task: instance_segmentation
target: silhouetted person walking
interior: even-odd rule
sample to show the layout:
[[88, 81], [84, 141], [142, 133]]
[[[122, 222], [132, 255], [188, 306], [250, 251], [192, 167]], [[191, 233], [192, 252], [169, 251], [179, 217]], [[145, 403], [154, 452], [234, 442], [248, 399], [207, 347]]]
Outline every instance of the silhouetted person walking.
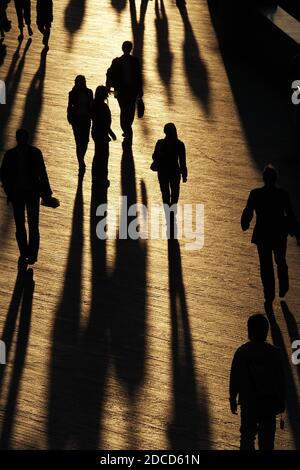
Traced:
[[106, 101], [108, 97], [108, 89], [104, 86], [98, 86], [95, 93], [95, 98], [92, 107], [92, 137], [95, 143], [95, 150], [92, 168], [92, 183], [95, 185], [102, 182], [109, 187], [108, 172], [109, 144], [110, 136], [113, 140], [117, 140], [114, 133], [111, 129], [111, 113]]
[[33, 32], [31, 28], [31, 0], [14, 0], [18, 21], [18, 26], [20, 31], [19, 40], [23, 39], [23, 34], [24, 22], [27, 26], [27, 28], [29, 36], [32, 36]]
[[115, 96], [117, 98], [120, 108], [120, 122], [123, 132], [123, 136], [131, 140], [132, 138], [132, 126], [134, 119], [137, 100], [143, 96], [143, 89], [141, 68], [139, 59], [131, 55], [133, 44], [129, 41], [125, 41], [122, 46], [123, 54], [121, 57], [115, 58], [107, 72], [107, 76], [106, 85], [108, 89], [114, 88]]
[[244, 231], [248, 229], [255, 211], [256, 215], [256, 224], [253, 232], [252, 241], [257, 247], [260, 263], [260, 270], [264, 291], [265, 303], [270, 307], [275, 297], [275, 282], [273, 262], [273, 253], [277, 266], [277, 270], [279, 282], [279, 296], [284, 297], [289, 289], [288, 267], [286, 260], [287, 240], [288, 234], [299, 236], [299, 226], [291, 207], [289, 195], [287, 191], [276, 186], [277, 176], [277, 172], [272, 166], [268, 165], [264, 170], [263, 174], [264, 186], [253, 190], [250, 193], [247, 204], [242, 214], [241, 221], [241, 226]]
[[187, 180], [186, 152], [184, 143], [178, 139], [176, 126], [172, 123], [167, 123], [164, 127], [165, 138], [157, 141], [153, 155], [153, 162], [151, 166], [152, 170], [157, 171], [163, 203], [172, 206], [173, 204], [177, 204], [179, 197], [181, 176], [184, 184]]
[[72, 127], [76, 144], [76, 152], [79, 165], [79, 172], [82, 174], [85, 170], [85, 165], [84, 158], [87, 150], [89, 139], [91, 123], [91, 111], [93, 100], [93, 93], [91, 89], [87, 88], [85, 76], [79, 75], [75, 79], [75, 83], [73, 89], [69, 92], [69, 96], [67, 114], [68, 121]]
[[249, 341], [237, 349], [232, 362], [230, 374], [230, 406], [232, 414], [237, 414], [237, 406], [239, 402], [241, 409], [240, 450], [255, 450], [255, 439], [258, 434], [258, 445], [260, 450], [273, 450], [276, 427], [276, 415], [282, 413], [285, 409], [285, 383], [284, 370], [280, 350], [272, 345], [266, 342], [269, 326], [267, 318], [261, 314], [249, 316], [248, 323], [248, 335]]
[[[40, 235], [39, 234], [39, 217], [40, 197], [45, 205], [50, 205], [52, 192], [49, 182], [42, 154], [39, 149], [28, 144], [29, 135], [27, 131], [23, 129], [19, 129], [16, 133], [17, 146], [9, 150], [5, 153], [0, 171], [0, 177], [8, 202], [12, 202], [15, 223], [16, 227], [16, 238], [20, 253], [19, 263], [24, 263], [33, 264], [37, 261], [38, 255]], [[28, 238], [25, 223], [25, 210], [27, 213], [27, 218], [29, 233]]]
[[37, 0], [36, 7], [37, 17], [36, 22], [39, 30], [43, 36], [43, 43], [47, 48], [48, 44], [50, 35], [51, 25], [53, 21], [53, 0]]

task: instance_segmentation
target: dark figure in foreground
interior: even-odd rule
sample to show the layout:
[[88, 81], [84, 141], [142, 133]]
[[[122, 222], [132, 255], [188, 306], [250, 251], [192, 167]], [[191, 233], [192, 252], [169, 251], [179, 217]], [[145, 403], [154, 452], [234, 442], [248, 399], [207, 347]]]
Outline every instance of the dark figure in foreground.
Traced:
[[121, 57], [115, 58], [107, 72], [107, 76], [106, 85], [108, 89], [113, 88], [120, 107], [120, 124], [123, 131], [123, 136], [128, 139], [132, 140], [132, 126], [134, 119], [137, 100], [143, 96], [143, 89], [141, 68], [139, 59], [130, 54], [133, 46], [130, 41], [125, 41], [122, 46], [123, 54]]
[[95, 143], [95, 150], [92, 168], [92, 183], [95, 184], [103, 182], [107, 187], [109, 186], [108, 173], [109, 143], [110, 137], [114, 140], [116, 140], [116, 136], [111, 128], [111, 113], [106, 101], [108, 97], [108, 89], [104, 86], [98, 86], [95, 93], [95, 98], [92, 107], [92, 137]]
[[162, 197], [163, 203], [171, 206], [178, 203], [180, 188], [180, 184], [181, 176], [184, 184], [187, 180], [186, 152], [184, 143], [178, 139], [176, 126], [172, 123], [167, 123], [164, 127], [165, 138], [157, 141], [153, 155], [153, 161], [151, 168], [153, 171], [157, 171]]
[[18, 21], [18, 26], [20, 31], [19, 40], [22, 40], [24, 36], [23, 35], [24, 21], [27, 26], [27, 28], [29, 36], [32, 36], [33, 32], [31, 28], [31, 0], [14, 0]]
[[[33, 264], [37, 261], [38, 255], [40, 235], [39, 234], [39, 219], [40, 197], [45, 205], [51, 205], [52, 198], [52, 194], [42, 154], [39, 149], [28, 144], [29, 135], [27, 131], [23, 129], [19, 129], [16, 133], [17, 146], [9, 150], [5, 153], [2, 165], [0, 171], [0, 178], [7, 197], [7, 201], [12, 203], [15, 223], [16, 227], [16, 238], [20, 253], [19, 264]], [[27, 235], [25, 220], [25, 210], [27, 213], [27, 217], [29, 233], [29, 238]]]
[[266, 342], [269, 326], [267, 318], [261, 314], [249, 316], [248, 323], [248, 335], [249, 341], [238, 348], [234, 355], [230, 375], [230, 406], [232, 414], [237, 414], [237, 396], [241, 407], [240, 450], [255, 450], [255, 438], [258, 434], [258, 445], [260, 450], [273, 450], [276, 427], [276, 415], [285, 412], [285, 385], [284, 370], [280, 350], [272, 345]]
[[299, 237], [299, 226], [291, 207], [289, 195], [287, 191], [276, 186], [277, 176], [277, 172], [272, 166], [268, 165], [264, 170], [263, 174], [264, 186], [260, 188], [251, 190], [246, 207], [242, 213], [241, 222], [241, 226], [244, 231], [248, 229], [254, 213], [256, 213], [256, 224], [253, 232], [252, 241], [257, 247], [260, 263], [260, 269], [266, 305], [270, 308], [275, 297], [275, 282], [273, 260], [273, 254], [277, 265], [277, 269], [279, 284], [279, 295], [282, 299], [289, 290], [289, 285], [288, 268], [286, 260], [287, 240], [288, 235]]
[[83, 174], [85, 171], [85, 165], [84, 158], [87, 150], [89, 139], [91, 123], [91, 112], [93, 100], [93, 93], [91, 89], [87, 88], [85, 76], [79, 75], [75, 79], [75, 83], [73, 89], [69, 92], [69, 96], [67, 114], [68, 121], [72, 127], [76, 144], [76, 152], [79, 165], [79, 173]]
[[39, 30], [43, 36], [43, 45], [48, 46], [49, 39], [50, 35], [51, 25], [53, 21], [53, 4], [52, 0], [37, 0], [36, 7], [37, 17], [36, 22]]

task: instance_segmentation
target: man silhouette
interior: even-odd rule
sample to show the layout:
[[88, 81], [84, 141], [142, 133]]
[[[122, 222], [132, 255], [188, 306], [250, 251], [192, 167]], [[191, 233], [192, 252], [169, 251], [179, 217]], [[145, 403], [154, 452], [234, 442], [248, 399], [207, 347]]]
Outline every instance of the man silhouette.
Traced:
[[[27, 131], [23, 129], [19, 129], [16, 133], [17, 146], [9, 150], [5, 153], [0, 171], [0, 179], [7, 197], [8, 202], [12, 202], [14, 218], [16, 227], [16, 238], [20, 253], [19, 264], [33, 264], [37, 261], [39, 246], [39, 215], [40, 197], [45, 205], [51, 205], [52, 198], [51, 197], [52, 192], [49, 182], [42, 154], [40, 150], [28, 144], [29, 135]], [[25, 209], [27, 213], [29, 236], [27, 241], [27, 233], [25, 223]]]
[[260, 270], [266, 305], [270, 307], [275, 297], [275, 282], [273, 262], [273, 254], [277, 265], [277, 269], [279, 284], [279, 295], [282, 299], [289, 290], [289, 285], [288, 268], [286, 260], [287, 240], [288, 234], [299, 236], [299, 226], [291, 207], [289, 195], [287, 191], [276, 186], [277, 177], [277, 173], [274, 167], [268, 165], [264, 170], [263, 174], [264, 186], [253, 190], [250, 193], [247, 204], [242, 214], [241, 221], [241, 226], [244, 231], [248, 229], [254, 213], [256, 213], [256, 224], [253, 232], [252, 241], [257, 247], [260, 263]]
[[140, 62], [138, 58], [132, 56], [131, 53], [133, 45], [130, 41], [125, 41], [122, 46], [123, 54], [121, 57], [115, 58], [107, 72], [107, 76], [106, 85], [108, 89], [114, 88], [115, 96], [117, 98], [120, 108], [120, 122], [123, 132], [123, 136], [131, 140], [132, 138], [132, 125], [134, 118], [136, 105], [138, 98], [142, 98], [143, 94], [142, 76]]
[[280, 350], [272, 345], [266, 342], [269, 326], [267, 318], [261, 314], [249, 316], [248, 323], [248, 335], [249, 341], [238, 348], [234, 355], [230, 373], [229, 397], [231, 412], [237, 415], [237, 396], [241, 407], [240, 450], [255, 450], [255, 438], [258, 434], [258, 445], [260, 450], [273, 450], [276, 427], [276, 415], [282, 413], [285, 408], [285, 383], [284, 372]]

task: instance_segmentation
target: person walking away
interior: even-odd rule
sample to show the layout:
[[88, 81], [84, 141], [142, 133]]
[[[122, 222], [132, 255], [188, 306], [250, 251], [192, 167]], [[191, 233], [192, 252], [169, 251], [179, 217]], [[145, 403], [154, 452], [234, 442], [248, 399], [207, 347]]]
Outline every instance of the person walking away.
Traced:
[[88, 145], [91, 125], [91, 111], [93, 100], [93, 93], [91, 89], [87, 88], [85, 76], [79, 74], [75, 79], [75, 83], [73, 88], [69, 93], [67, 112], [67, 118], [69, 123], [72, 127], [76, 145], [76, 151], [79, 167], [79, 174], [84, 174], [86, 166], [84, 160]]
[[132, 142], [132, 126], [134, 119], [137, 101], [143, 97], [143, 85], [141, 68], [139, 59], [131, 55], [133, 44], [129, 41], [125, 41], [122, 46], [123, 55], [114, 59], [110, 67], [107, 72], [107, 76], [106, 85], [109, 90], [113, 88], [115, 96], [118, 101], [120, 109], [120, 124], [123, 131], [123, 136]]
[[[12, 203], [14, 219], [16, 228], [16, 238], [20, 253], [19, 264], [34, 264], [38, 258], [39, 244], [40, 240], [39, 227], [39, 210], [41, 197], [44, 205], [51, 205], [52, 199], [52, 193], [42, 153], [39, 149], [28, 144], [29, 136], [27, 131], [23, 129], [19, 129], [16, 133], [17, 146], [9, 150], [5, 153], [0, 171], [0, 179], [7, 197], [7, 201]], [[28, 229], [28, 235], [27, 233], [25, 219], [25, 212], [27, 213]]]
[[238, 348], [234, 355], [230, 372], [229, 395], [230, 407], [232, 414], [237, 414], [238, 404], [240, 405], [240, 416], [241, 420], [240, 433], [240, 450], [255, 450], [255, 440], [258, 435], [258, 446], [260, 450], [273, 450], [276, 428], [276, 415], [283, 413], [285, 409], [285, 378], [283, 364], [280, 350], [266, 341], [270, 324], [263, 314], [256, 314], [249, 317], [247, 326], [249, 341]]
[[292, 209], [288, 192], [276, 186], [277, 178], [277, 172], [273, 166], [269, 165], [263, 170], [263, 176], [264, 186], [251, 191], [245, 208], [243, 211], [241, 219], [241, 226], [244, 231], [248, 230], [255, 211], [256, 215], [256, 224], [254, 228], [252, 239], [252, 243], [256, 244], [260, 263], [260, 273], [264, 291], [265, 306], [270, 309], [275, 298], [275, 282], [273, 260], [273, 253], [277, 267], [277, 271], [279, 283], [279, 295], [282, 299], [286, 295], [289, 289], [289, 283], [288, 268], [286, 260], [287, 242], [288, 235], [295, 235], [299, 240], [299, 225], [294, 214]]
[[109, 143], [110, 139], [116, 140], [116, 136], [111, 128], [111, 113], [108, 105], [106, 101], [108, 97], [108, 89], [104, 86], [98, 86], [95, 93], [95, 98], [92, 107], [92, 135], [95, 145], [95, 150], [92, 168], [92, 183], [95, 185], [103, 182], [107, 187], [109, 186], [108, 173]]
[[[176, 127], [174, 123], [167, 123], [164, 127], [165, 138], [157, 141], [154, 152], [152, 157], [153, 161], [151, 168], [153, 171], [157, 171], [158, 177], [166, 218], [167, 225], [170, 229], [169, 234], [170, 238], [175, 237], [176, 224], [177, 204], [179, 199], [181, 178], [185, 184], [187, 180], [186, 151], [184, 143], [178, 139]], [[169, 211], [169, 207], [172, 207], [172, 212]]]

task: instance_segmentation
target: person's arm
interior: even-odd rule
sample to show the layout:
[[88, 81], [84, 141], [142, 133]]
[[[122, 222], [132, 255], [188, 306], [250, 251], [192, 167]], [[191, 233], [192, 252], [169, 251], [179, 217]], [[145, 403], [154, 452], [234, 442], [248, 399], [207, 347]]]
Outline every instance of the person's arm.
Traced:
[[117, 138], [116, 134], [115, 134], [111, 128], [109, 130], [109, 136], [114, 140], [118, 139]]
[[160, 140], [156, 143], [154, 151], [152, 155], [152, 158], [155, 163], [157, 163], [159, 159], [161, 152], [161, 142]]
[[180, 170], [184, 184], [187, 180], [187, 175], [186, 156], [186, 152], [185, 145], [183, 142], [179, 142], [179, 162]]
[[10, 202], [12, 198], [12, 191], [11, 184], [10, 180], [11, 180], [10, 174], [9, 163], [9, 154], [6, 152], [3, 158], [2, 164], [0, 170], [0, 180], [2, 183], [3, 189], [7, 197], [7, 202]]
[[71, 93], [69, 93], [68, 98], [67, 115], [67, 119], [70, 125], [71, 123], [72, 125], [73, 115], [73, 106], [72, 97]]
[[236, 352], [233, 358], [230, 372], [229, 393], [229, 397], [230, 407], [232, 414], [237, 414], [237, 397], [239, 393], [239, 363], [240, 363], [238, 350]]
[[46, 202], [50, 200], [52, 195], [52, 189], [51, 189], [48, 177], [47, 172], [42, 153], [39, 149], [36, 149], [38, 162], [38, 168], [40, 187], [40, 191], [41, 197], [44, 202]]
[[288, 192], [286, 192], [285, 197], [285, 205], [284, 209], [288, 220], [288, 224], [289, 234], [292, 236], [296, 236], [298, 243], [300, 239], [300, 225], [293, 211]]
[[250, 223], [253, 217], [254, 211], [254, 198], [253, 191], [251, 191], [245, 208], [243, 211], [241, 218], [241, 226], [243, 231], [245, 231], [249, 229]]
[[116, 69], [118, 65], [118, 58], [114, 59], [113, 60], [110, 67], [108, 69], [106, 75], [106, 87], [107, 87], [109, 91], [111, 88], [115, 88], [115, 81], [116, 73], [117, 73]]
[[111, 112], [107, 104], [106, 113], [106, 129], [108, 129], [108, 134], [114, 141], [117, 138], [115, 134], [111, 128], [112, 119], [111, 116]]
[[138, 98], [142, 98], [144, 94], [143, 89], [143, 80], [141, 67], [140, 62], [137, 58], [137, 90]]
[[93, 91], [89, 89], [89, 110], [90, 118], [92, 118], [93, 102], [94, 102]]
[[161, 154], [161, 146], [162, 142], [159, 140], [158, 140], [155, 146], [154, 153], [153, 151], [152, 158], [153, 161], [150, 167], [151, 170], [156, 172], [159, 168], [159, 162]]

